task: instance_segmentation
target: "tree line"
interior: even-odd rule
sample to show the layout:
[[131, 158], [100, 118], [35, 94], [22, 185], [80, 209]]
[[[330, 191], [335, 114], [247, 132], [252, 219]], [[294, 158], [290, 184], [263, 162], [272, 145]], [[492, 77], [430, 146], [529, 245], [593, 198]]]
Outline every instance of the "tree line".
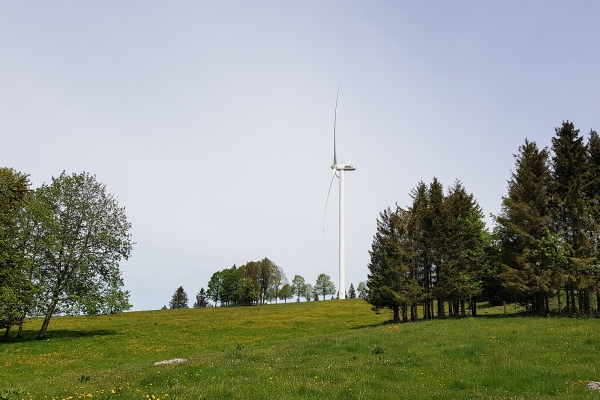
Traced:
[[411, 192], [412, 204], [405, 208], [397, 206], [381, 211], [370, 253], [367, 299], [377, 313], [383, 308], [392, 310], [395, 321], [417, 320], [419, 308], [423, 318], [466, 315], [467, 310], [476, 316], [476, 300], [486, 299], [496, 303], [507, 301], [520, 303], [529, 311], [545, 314], [552, 312], [585, 315], [597, 313], [600, 308], [600, 158], [600, 136], [591, 129], [586, 142], [572, 122], [565, 121], [555, 132], [550, 149], [538, 147], [535, 142], [526, 140], [515, 155], [515, 168], [508, 181], [508, 194], [502, 198], [501, 212], [493, 218], [495, 225], [490, 231], [483, 222], [483, 212], [475, 199], [458, 180], [446, 191], [435, 177], [430, 184], [419, 182]]
[[[317, 278], [315, 284], [306, 283], [305, 278], [299, 275], [295, 275], [290, 284], [283, 269], [268, 258], [258, 261], [251, 261], [238, 267], [234, 266], [213, 273], [208, 283], [206, 291], [203, 286], [196, 296], [194, 307], [207, 307], [211, 305], [232, 306], [240, 306], [261, 305], [269, 302], [281, 300], [285, 302], [295, 296], [298, 303], [303, 297], [308, 301], [318, 301], [320, 296], [324, 299], [329, 295], [333, 297], [337, 294], [335, 285], [328, 274], [320, 274]], [[168, 308], [188, 308], [188, 296], [184, 289], [180, 286], [173, 295]], [[365, 282], [360, 282], [358, 289], [358, 297], [365, 297], [367, 288]], [[357, 291], [351, 283], [348, 293], [350, 298], [357, 298]], [[166, 304], [162, 309], [167, 309]]]
[[24, 318], [32, 316], [43, 316], [42, 325], [37, 337], [44, 339], [52, 316], [56, 314], [87, 314], [114, 313], [131, 308], [128, 292], [122, 290], [123, 283], [118, 262], [129, 257], [132, 249], [130, 230], [131, 226], [126, 217], [125, 210], [95, 177], [86, 173], [67, 175], [64, 171], [59, 177], [53, 177], [51, 183], [32, 190], [28, 176], [11, 168], [0, 168], [0, 328], [6, 328], [4, 338], [8, 339], [11, 327], [17, 325], [21, 334]]

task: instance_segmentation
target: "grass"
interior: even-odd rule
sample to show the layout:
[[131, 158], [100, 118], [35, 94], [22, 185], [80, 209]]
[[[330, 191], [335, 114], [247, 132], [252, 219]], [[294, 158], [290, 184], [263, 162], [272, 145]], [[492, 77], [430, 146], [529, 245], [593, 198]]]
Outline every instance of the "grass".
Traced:
[[[525, 317], [517, 314], [501, 317], [501, 308], [482, 308], [479, 318], [450, 319], [406, 324], [384, 324], [389, 314], [375, 315], [362, 299], [245, 307], [135, 312], [112, 316], [89, 317], [58, 317], [52, 320], [47, 341], [34, 341], [40, 321], [34, 320], [25, 325], [25, 339], [0, 344], [0, 398], [37, 399], [268, 399], [377, 399], [400, 398], [423, 399], [551, 399], [600, 399], [600, 393], [587, 390], [587, 381], [600, 379], [600, 319]], [[176, 365], [155, 367], [154, 362], [172, 358], [186, 358], [188, 362]]]

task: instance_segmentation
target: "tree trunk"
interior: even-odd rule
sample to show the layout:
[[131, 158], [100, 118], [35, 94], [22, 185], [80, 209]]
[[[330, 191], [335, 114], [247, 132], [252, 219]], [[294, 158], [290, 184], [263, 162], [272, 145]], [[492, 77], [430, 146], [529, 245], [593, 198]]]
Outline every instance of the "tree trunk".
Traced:
[[52, 302], [51, 305], [47, 311], [43, 321], [42, 326], [38, 334], [37, 339], [40, 340], [45, 338], [50, 320], [53, 314], [56, 307], [57, 301], [56, 297]]
[[7, 322], [6, 330], [4, 336], [4, 341], [7, 342], [9, 338], [9, 334], [11, 329], [11, 324], [10, 317]]
[[404, 323], [408, 322], [408, 309], [407, 304], [403, 304], [402, 307], [402, 318]]
[[543, 295], [539, 294], [536, 300], [537, 305], [536, 303], [537, 309], [536, 310], [538, 314], [543, 315], [544, 313], [545, 303], [544, 305]]
[[394, 322], [397, 323], [401, 322], [400, 321], [400, 319], [399, 306], [395, 305], [393, 309], [394, 318]]
[[22, 333], [24, 321], [25, 317], [22, 317], [19, 322], [18, 327], [17, 339], [22, 337]]
[[465, 303], [464, 299], [461, 298], [460, 301], [461, 316], [466, 316], [465, 307]]
[[596, 305], [597, 303], [596, 313], [599, 314], [600, 312], [600, 289], [597, 289], [596, 292]]
[[444, 318], [445, 316], [444, 302], [440, 296], [438, 299], [437, 309], [438, 307], [438, 318]]
[[561, 306], [562, 308], [561, 301], [561, 291], [559, 288], [558, 292], [558, 296], [557, 294], [558, 300], [558, 310], [560, 316], [562, 312]]
[[472, 316], [475, 317], [477, 316], [477, 310], [476, 299], [474, 296], [471, 301], [472, 301], [471, 309], [472, 311]]
[[418, 316], [417, 315], [417, 307], [415, 304], [411, 304], [410, 313], [411, 314], [410, 317], [411, 321], [416, 321]]

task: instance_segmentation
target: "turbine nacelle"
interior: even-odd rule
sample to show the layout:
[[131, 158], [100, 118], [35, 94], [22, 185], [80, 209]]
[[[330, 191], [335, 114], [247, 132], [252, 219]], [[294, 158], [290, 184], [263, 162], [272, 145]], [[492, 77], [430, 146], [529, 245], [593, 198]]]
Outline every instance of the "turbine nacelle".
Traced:
[[346, 163], [348, 164], [337, 164], [331, 165], [331, 169], [338, 171], [344, 170], [345, 171], [352, 171], [356, 170], [356, 166], [355, 165], [351, 163]]

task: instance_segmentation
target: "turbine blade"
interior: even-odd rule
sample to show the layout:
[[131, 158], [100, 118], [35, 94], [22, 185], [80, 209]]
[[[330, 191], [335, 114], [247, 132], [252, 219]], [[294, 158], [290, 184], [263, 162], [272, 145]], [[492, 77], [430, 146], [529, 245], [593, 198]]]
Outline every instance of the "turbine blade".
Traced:
[[336, 150], [336, 130], [337, 112], [337, 108], [339, 95], [339, 91], [340, 87], [338, 85], [338, 89], [337, 91], [335, 108], [334, 113], [334, 156], [333, 165], [336, 165], [337, 163]]
[[336, 170], [333, 170], [333, 172], [329, 188], [326, 201], [324, 214], [323, 225], [323, 237], [324, 235], [325, 222], [326, 212], [327, 206], [330, 193], [334, 178], [336, 177]]

